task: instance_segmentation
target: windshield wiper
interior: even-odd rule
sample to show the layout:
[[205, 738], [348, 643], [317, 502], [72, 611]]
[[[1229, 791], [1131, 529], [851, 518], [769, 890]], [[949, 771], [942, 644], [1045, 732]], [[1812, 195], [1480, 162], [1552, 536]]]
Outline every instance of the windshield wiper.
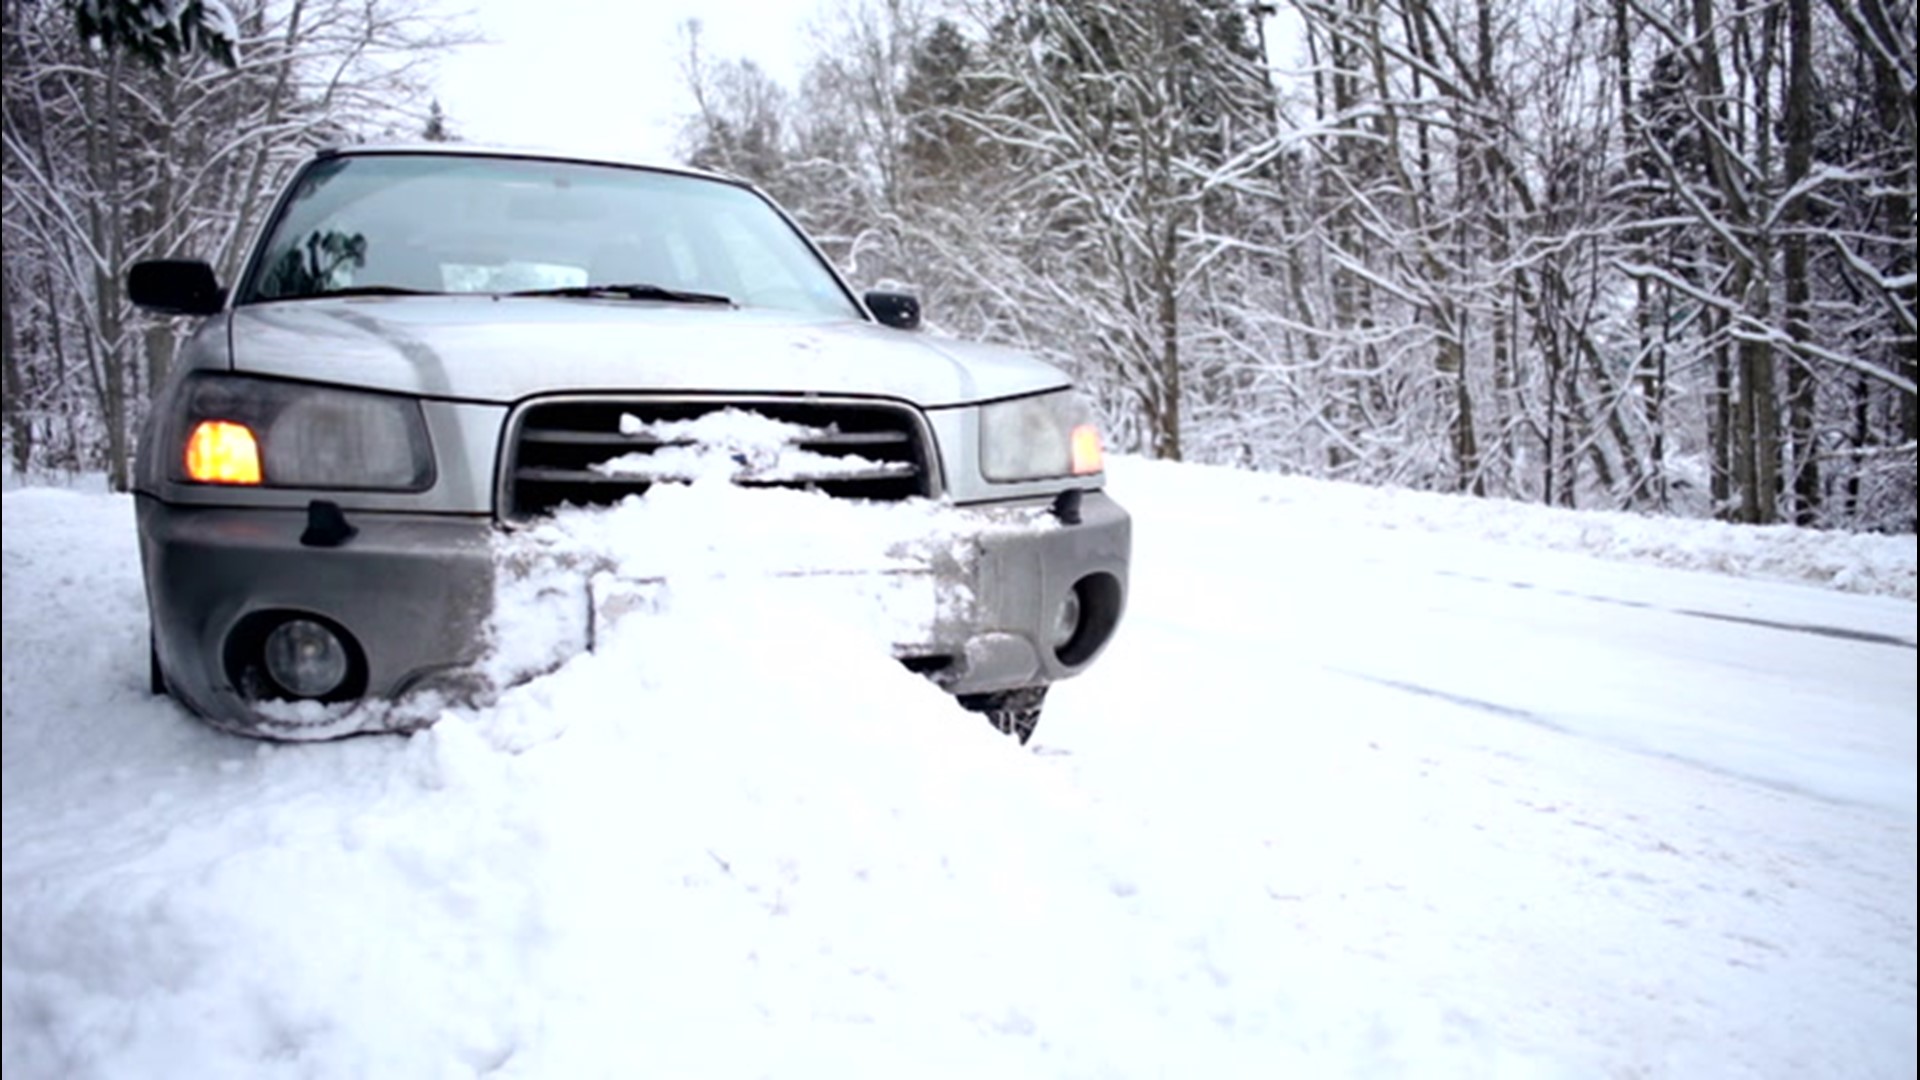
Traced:
[[500, 294], [510, 297], [609, 298], [661, 301], [698, 304], [733, 304], [732, 298], [723, 295], [677, 290], [648, 283], [617, 283], [518, 290]]

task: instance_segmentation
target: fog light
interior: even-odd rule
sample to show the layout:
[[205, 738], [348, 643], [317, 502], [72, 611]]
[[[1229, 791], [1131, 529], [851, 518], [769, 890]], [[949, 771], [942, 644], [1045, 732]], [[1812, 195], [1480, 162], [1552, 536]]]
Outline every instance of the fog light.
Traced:
[[294, 618], [282, 622], [267, 635], [263, 649], [263, 657], [268, 675], [280, 687], [294, 696], [305, 698], [320, 698], [339, 688], [347, 676], [349, 665], [347, 650], [337, 635], [323, 624], [308, 619]]
[[1051, 647], [1057, 651], [1062, 649], [1071, 641], [1078, 630], [1081, 619], [1082, 607], [1078, 588], [1069, 589], [1057, 612], [1050, 642]]

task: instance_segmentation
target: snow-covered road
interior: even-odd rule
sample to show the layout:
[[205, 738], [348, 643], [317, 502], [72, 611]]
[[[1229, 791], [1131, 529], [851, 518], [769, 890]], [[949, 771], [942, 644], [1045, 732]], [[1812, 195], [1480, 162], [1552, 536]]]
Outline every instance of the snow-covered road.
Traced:
[[1091, 675], [1057, 689], [1032, 753], [1000, 738], [847, 632], [757, 620], [753, 597], [724, 591], [624, 632], [612, 647], [416, 736], [275, 748], [211, 734], [145, 693], [144, 618], [127, 500], [31, 489], [5, 495], [4, 901], [0, 903], [0, 1011], [7, 1076], [1762, 1076], [1911, 1077], [1916, 1069], [1915, 542], [1579, 514], [1121, 460], [1111, 487], [1136, 515], [1135, 592], [1121, 635]]

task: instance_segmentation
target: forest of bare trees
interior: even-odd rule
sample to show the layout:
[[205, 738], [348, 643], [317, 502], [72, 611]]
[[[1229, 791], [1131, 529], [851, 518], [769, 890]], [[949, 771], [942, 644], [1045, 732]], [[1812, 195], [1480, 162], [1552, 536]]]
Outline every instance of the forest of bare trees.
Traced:
[[682, 43], [697, 109], [685, 132], [689, 160], [756, 180], [795, 209], [855, 278], [910, 285], [926, 295], [930, 320], [949, 332], [1018, 342], [1065, 365], [1096, 393], [1118, 444], [1157, 456], [1579, 506], [1910, 532], [1915, 528], [1915, 8], [1911, 0], [959, 0], [846, 0], [820, 24], [814, 59], [798, 87], [781, 87], [749, 61], [708, 56], [693, 24]]
[[211, 259], [229, 281], [268, 203], [294, 163], [318, 146], [384, 133], [414, 138], [430, 117], [422, 65], [455, 39], [411, 0], [0, 0], [0, 179], [4, 179], [0, 272], [0, 361], [4, 361], [4, 439], [13, 469], [104, 470], [116, 488], [125, 488], [132, 438], [151, 390], [166, 371], [181, 326], [136, 315], [122, 294], [126, 268], [136, 260], [182, 254]]
[[[1069, 369], [1095, 397], [1117, 447], [1163, 457], [1565, 505], [1909, 532], [1915, 530], [1915, 0], [842, 0], [819, 20], [812, 59], [798, 85], [784, 86], [748, 60], [712, 55], [691, 23], [681, 43], [693, 107], [684, 137], [689, 162], [753, 179], [795, 211], [857, 283], [911, 286], [940, 331], [1022, 344]], [[448, 43], [447, 31], [404, 0], [186, 0], [157, 6], [211, 20], [145, 49], [114, 40], [113, 11], [148, 0], [3, 0], [4, 438], [12, 467], [100, 469], [124, 483], [129, 440], [180, 327], [132, 315], [119, 286], [131, 261], [181, 251], [214, 257], [226, 278], [287, 165], [321, 142], [442, 129], [416, 68]]]

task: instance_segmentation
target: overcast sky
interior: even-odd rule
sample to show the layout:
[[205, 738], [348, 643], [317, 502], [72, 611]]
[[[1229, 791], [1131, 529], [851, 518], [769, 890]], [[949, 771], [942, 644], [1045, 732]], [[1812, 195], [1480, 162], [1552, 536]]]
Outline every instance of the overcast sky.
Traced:
[[[673, 148], [680, 122], [694, 107], [680, 75], [685, 48], [680, 27], [689, 18], [701, 19], [703, 52], [715, 59], [750, 58], [790, 89], [796, 89], [803, 65], [814, 52], [809, 24], [838, 9], [840, 0], [441, 0], [449, 11], [471, 11], [470, 24], [488, 43], [460, 48], [440, 64], [439, 98], [457, 134], [468, 140], [664, 161], [678, 160]], [[1283, 71], [1296, 52], [1297, 18], [1289, 8], [1270, 20], [1271, 55]]]
[[450, 0], [449, 8], [471, 7], [475, 28], [489, 43], [461, 48], [442, 62], [438, 97], [457, 133], [468, 140], [570, 150], [645, 159], [671, 160], [678, 123], [693, 107], [681, 79], [681, 22], [695, 16], [703, 23], [703, 50], [716, 58], [749, 57], [791, 88], [808, 51], [804, 28], [820, 0], [465, 0]]

